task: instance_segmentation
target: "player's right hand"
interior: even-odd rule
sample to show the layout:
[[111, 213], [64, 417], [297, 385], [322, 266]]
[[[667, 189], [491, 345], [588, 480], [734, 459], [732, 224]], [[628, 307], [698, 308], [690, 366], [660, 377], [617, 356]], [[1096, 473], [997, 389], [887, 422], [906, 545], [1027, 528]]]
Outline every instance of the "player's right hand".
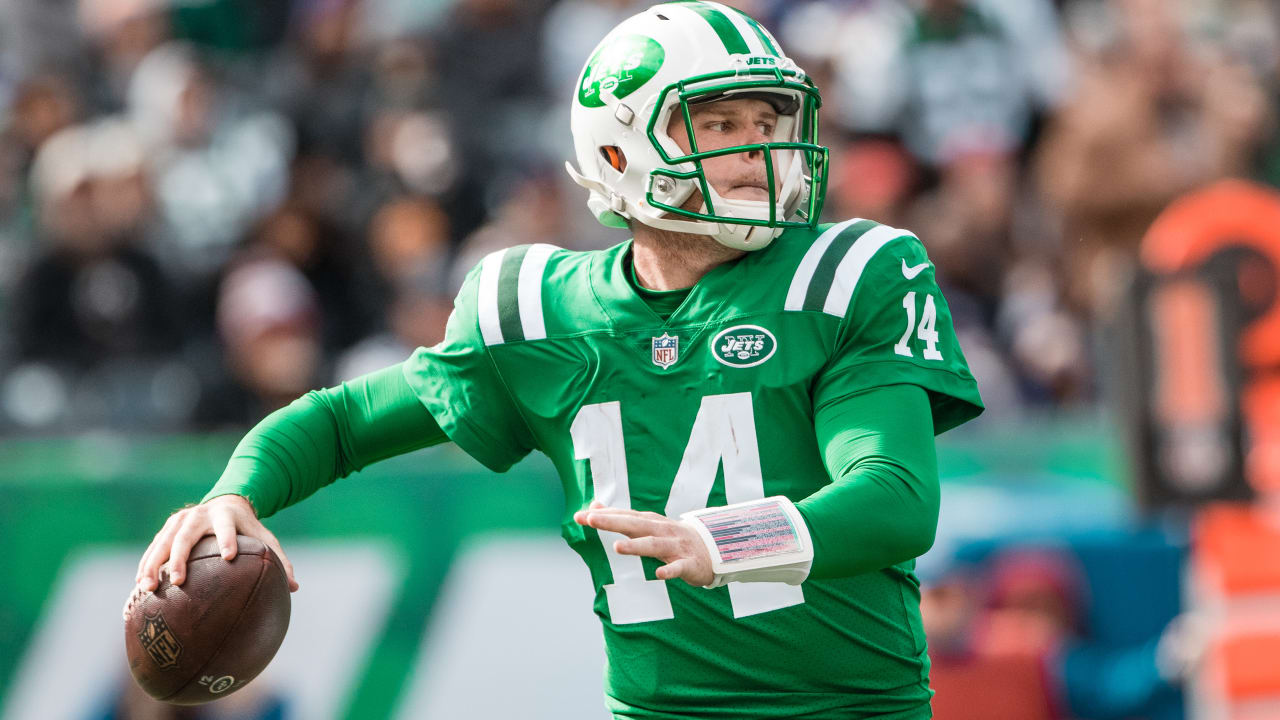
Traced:
[[223, 559], [230, 561], [237, 554], [236, 534], [257, 538], [273, 550], [283, 564], [291, 591], [299, 590], [292, 566], [275, 536], [259, 520], [250, 502], [243, 496], [230, 494], [216, 497], [202, 504], [180, 510], [171, 515], [152, 541], [139, 564], [135, 582], [142, 591], [152, 591], [157, 587], [160, 568], [167, 562], [171, 585], [180, 586], [185, 580], [186, 561], [192, 548], [203, 536], [215, 534]]

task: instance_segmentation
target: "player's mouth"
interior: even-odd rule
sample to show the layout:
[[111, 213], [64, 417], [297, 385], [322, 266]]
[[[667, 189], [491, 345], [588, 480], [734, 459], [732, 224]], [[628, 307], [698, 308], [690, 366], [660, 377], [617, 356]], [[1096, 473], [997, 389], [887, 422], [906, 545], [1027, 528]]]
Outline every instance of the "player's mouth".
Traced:
[[724, 196], [730, 199], [760, 201], [767, 202], [769, 199], [769, 194], [766, 183], [760, 182], [751, 182], [733, 186]]

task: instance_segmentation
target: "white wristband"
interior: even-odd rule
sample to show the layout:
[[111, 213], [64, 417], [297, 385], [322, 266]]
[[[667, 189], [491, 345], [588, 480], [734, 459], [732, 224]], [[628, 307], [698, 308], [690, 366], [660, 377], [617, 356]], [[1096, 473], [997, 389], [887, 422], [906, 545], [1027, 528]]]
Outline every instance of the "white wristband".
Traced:
[[813, 558], [813, 548], [807, 527], [795, 505], [785, 496], [774, 497], [682, 513], [681, 520], [695, 529], [709, 551], [715, 576], [708, 588], [718, 587], [730, 582], [781, 582], [798, 586], [807, 578]]

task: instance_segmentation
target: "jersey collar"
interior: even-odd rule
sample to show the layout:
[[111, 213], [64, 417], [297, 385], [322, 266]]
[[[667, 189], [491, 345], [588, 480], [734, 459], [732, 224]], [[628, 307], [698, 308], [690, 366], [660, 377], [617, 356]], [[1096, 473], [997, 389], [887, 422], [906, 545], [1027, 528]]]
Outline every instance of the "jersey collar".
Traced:
[[593, 294], [614, 330], [632, 330], [643, 328], [667, 328], [705, 325], [716, 316], [716, 312], [729, 298], [733, 290], [731, 278], [751, 256], [722, 264], [709, 272], [690, 289], [688, 295], [666, 321], [651, 309], [629, 281], [626, 259], [633, 242], [629, 240], [594, 256], [589, 273]]

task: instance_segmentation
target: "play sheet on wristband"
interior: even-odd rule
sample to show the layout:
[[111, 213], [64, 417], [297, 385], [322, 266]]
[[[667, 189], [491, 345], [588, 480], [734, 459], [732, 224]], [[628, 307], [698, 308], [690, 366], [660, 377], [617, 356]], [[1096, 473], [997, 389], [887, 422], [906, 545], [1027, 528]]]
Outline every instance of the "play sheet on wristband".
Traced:
[[802, 551], [799, 533], [778, 503], [762, 503], [743, 507], [733, 507], [718, 511], [699, 514], [698, 520], [704, 524], [714, 541], [723, 563], [750, 560]]

